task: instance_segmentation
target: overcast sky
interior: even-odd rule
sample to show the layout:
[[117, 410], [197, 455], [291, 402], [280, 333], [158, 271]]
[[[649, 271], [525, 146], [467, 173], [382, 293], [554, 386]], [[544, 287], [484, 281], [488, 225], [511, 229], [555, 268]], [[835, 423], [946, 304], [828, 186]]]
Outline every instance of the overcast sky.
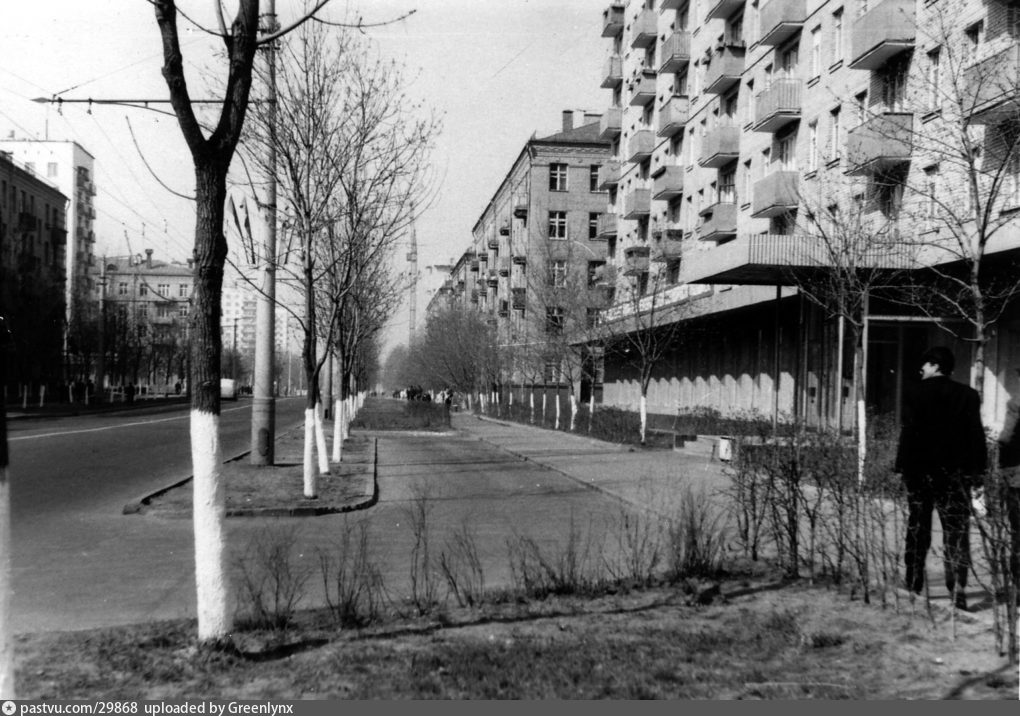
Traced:
[[[466, 249], [472, 226], [530, 135], [558, 132], [563, 109], [602, 111], [609, 103], [609, 92], [598, 87], [609, 40], [600, 37], [601, 14], [608, 0], [367, 0], [357, 3], [333, 0], [326, 17], [337, 19], [360, 12], [368, 23], [416, 11], [407, 21], [368, 32], [384, 55], [406, 63], [408, 77], [417, 77], [411, 91], [441, 116], [444, 128], [433, 162], [441, 183], [437, 199], [418, 225], [419, 265], [423, 278], [418, 304], [422, 316], [432, 282], [427, 266], [446, 262]], [[120, 255], [154, 249], [157, 257], [182, 260], [191, 254], [193, 220], [191, 202], [177, 198], [155, 180], [141, 157], [169, 187], [186, 195], [193, 192], [190, 158], [174, 118], [118, 107], [65, 104], [59, 112], [54, 105], [31, 102], [36, 97], [95, 98], [160, 98], [168, 96], [160, 74], [161, 58], [158, 30], [147, 0], [19, 0], [5, 3], [0, 41], [0, 136], [78, 140], [96, 158], [97, 254]], [[181, 22], [187, 71], [193, 75], [216, 68], [212, 55], [215, 44]], [[181, 0], [180, 7], [204, 24], [213, 25], [210, 0]], [[407, 305], [393, 320], [390, 343], [407, 335]], [[276, 0], [281, 23], [297, 16], [298, 0]]]

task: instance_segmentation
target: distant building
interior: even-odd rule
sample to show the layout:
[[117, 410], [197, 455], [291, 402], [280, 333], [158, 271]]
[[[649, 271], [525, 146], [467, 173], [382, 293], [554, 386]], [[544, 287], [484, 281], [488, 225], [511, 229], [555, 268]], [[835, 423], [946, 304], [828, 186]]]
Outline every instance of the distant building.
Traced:
[[94, 201], [96, 195], [94, 157], [76, 142], [17, 139], [12, 137], [0, 141], [0, 151], [7, 152], [27, 169], [56, 187], [70, 201], [66, 206], [67, 245], [64, 252], [66, 317], [69, 323], [74, 311], [76, 297], [87, 301], [93, 290], [90, 268], [94, 264], [93, 247], [95, 242], [94, 221], [96, 216]]
[[8, 361], [6, 378], [9, 399], [13, 401], [22, 385], [29, 385], [30, 395], [36, 395], [40, 385], [48, 385], [51, 392], [64, 379], [63, 348], [65, 309], [65, 258], [67, 197], [51, 183], [41, 178], [4, 152], [0, 152], [0, 311], [12, 336], [14, 349]]

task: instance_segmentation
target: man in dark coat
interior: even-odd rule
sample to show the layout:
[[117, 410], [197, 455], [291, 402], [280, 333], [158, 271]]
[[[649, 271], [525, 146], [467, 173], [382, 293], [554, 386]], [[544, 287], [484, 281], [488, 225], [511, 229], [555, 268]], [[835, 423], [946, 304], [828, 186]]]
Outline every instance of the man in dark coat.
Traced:
[[946, 347], [933, 347], [922, 355], [921, 382], [907, 399], [895, 470], [903, 476], [908, 498], [908, 519], [905, 549], [906, 587], [919, 595], [924, 587], [926, 555], [930, 546], [933, 508], [938, 511], [943, 532], [945, 581], [956, 607], [965, 610], [967, 606], [964, 592], [970, 565], [969, 520], [971, 505], [971, 488], [979, 483], [986, 466], [987, 453], [980, 413], [980, 397], [974, 389], [950, 379], [955, 359]]

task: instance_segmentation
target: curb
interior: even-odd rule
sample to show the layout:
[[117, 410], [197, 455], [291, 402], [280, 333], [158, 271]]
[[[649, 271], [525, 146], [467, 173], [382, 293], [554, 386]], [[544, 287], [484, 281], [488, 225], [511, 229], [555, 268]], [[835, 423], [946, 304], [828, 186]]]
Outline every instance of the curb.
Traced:
[[[367, 466], [366, 472], [370, 472], [372, 489], [371, 494], [360, 500], [342, 505], [335, 506], [282, 508], [267, 507], [263, 508], [235, 508], [226, 510], [225, 517], [268, 517], [277, 516], [308, 517], [349, 512], [367, 508], [376, 504], [379, 496], [377, 473], [378, 439], [373, 437], [370, 462], [360, 463]], [[156, 498], [193, 480], [194, 476], [190, 475], [182, 479], [157, 489], [125, 504], [122, 510], [123, 515], [138, 514]], [[239, 460], [250, 454], [252, 450], [245, 450], [225, 460], [223, 464]], [[280, 434], [277, 438], [302, 430], [302, 425]]]

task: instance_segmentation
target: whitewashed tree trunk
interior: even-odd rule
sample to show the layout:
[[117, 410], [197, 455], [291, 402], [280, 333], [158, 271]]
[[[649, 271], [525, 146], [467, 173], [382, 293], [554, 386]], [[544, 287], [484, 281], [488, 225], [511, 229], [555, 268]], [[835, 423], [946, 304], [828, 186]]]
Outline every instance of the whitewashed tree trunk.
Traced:
[[573, 432], [576, 428], [576, 419], [578, 408], [578, 400], [577, 395], [573, 392], [570, 393], [570, 431]]
[[12, 588], [11, 579], [11, 525], [10, 472], [7, 465], [0, 463], [0, 700], [12, 700], [16, 698], [14, 674], [14, 654], [11, 607]]
[[317, 473], [315, 463], [315, 410], [307, 407], [305, 411], [304, 434], [303, 477], [304, 494], [305, 498], [317, 498]]
[[190, 418], [190, 435], [193, 470], [193, 529], [195, 541], [195, 555], [199, 640], [204, 641], [223, 637], [232, 631], [230, 586], [228, 577], [225, 520], [225, 490], [222, 480], [222, 449], [219, 437], [219, 416], [193, 408]]
[[647, 400], [646, 395], [642, 394], [639, 400], [640, 432], [640, 440], [641, 444], [644, 444], [646, 440], [647, 418]]
[[45, 385], [40, 385], [39, 406], [40, 408], [44, 407], [46, 387]]
[[592, 385], [591, 391], [589, 399], [589, 409], [588, 432], [590, 433], [592, 429], [594, 412], [595, 412], [594, 385]]
[[558, 430], [560, 426], [561, 414], [561, 397], [558, 389], [555, 398], [555, 417], [554, 428]]
[[324, 430], [323, 404], [320, 401], [316, 406], [314, 414], [315, 418], [315, 434], [318, 462], [318, 468], [320, 475], [325, 475], [329, 474], [329, 462]]
[[332, 459], [334, 463], [339, 463], [342, 458], [343, 427], [346, 411], [344, 408], [345, 401], [338, 397], [335, 402], [334, 407], [334, 412], [332, 452]]
[[[22, 410], [27, 409], [29, 389], [27, 385], [22, 384]], [[87, 404], [87, 393], [85, 403]]]
[[547, 393], [544, 389], [542, 396], [541, 406], [542, 424], [544, 427], [546, 418], [547, 410]]
[[530, 421], [531, 424], [534, 424], [535, 420], [535, 403], [534, 386], [532, 386], [532, 389], [529, 395]]

